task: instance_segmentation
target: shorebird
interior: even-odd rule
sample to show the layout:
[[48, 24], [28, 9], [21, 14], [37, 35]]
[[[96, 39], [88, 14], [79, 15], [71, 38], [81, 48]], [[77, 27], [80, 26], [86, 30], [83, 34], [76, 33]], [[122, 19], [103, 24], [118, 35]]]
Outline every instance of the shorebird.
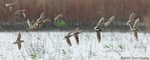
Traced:
[[17, 40], [12, 44], [17, 44], [18, 46], [19, 51], [21, 48], [21, 43], [25, 41], [23, 40], [21, 40], [21, 34], [19, 32], [18, 35]]
[[97, 34], [98, 41], [100, 44], [101, 38], [101, 33], [102, 29], [101, 26], [104, 25], [104, 17], [102, 17], [99, 21], [97, 25], [94, 29], [95, 30]]
[[38, 28], [38, 23], [39, 25], [40, 21], [37, 21], [32, 25], [29, 20], [28, 18], [27, 21], [29, 28], [27, 28], [27, 31], [32, 31]]
[[17, 10], [15, 13], [16, 17], [17, 16], [23, 15], [24, 18], [26, 18], [25, 9], [21, 10]]
[[67, 36], [65, 36], [67, 44], [70, 46], [72, 46], [71, 42], [70, 41], [70, 37], [73, 36], [74, 36], [76, 41], [77, 45], [79, 45], [79, 37], [78, 36], [81, 32], [82, 31], [78, 29], [80, 28], [77, 28], [73, 30], [68, 33]]
[[107, 26], [109, 26], [114, 19], [116, 17], [112, 16], [111, 17], [104, 25]]
[[32, 25], [28, 19], [27, 20], [27, 21], [29, 28], [27, 28], [27, 31], [32, 31], [38, 28], [41, 28], [43, 25], [45, 23], [51, 20], [45, 19], [44, 18], [44, 13], [42, 12], [40, 16], [40, 19], [39, 17], [33, 25]]
[[56, 24], [59, 19], [63, 17], [63, 15], [62, 14], [58, 14], [54, 19], [54, 24]]
[[76, 28], [74, 31], [73, 35], [74, 35], [77, 45], [79, 45], [79, 37], [78, 36], [81, 32], [82, 31], [78, 29], [80, 28]]
[[41, 28], [43, 25], [42, 21], [44, 20], [44, 13], [42, 12], [40, 16], [37, 20], [36, 23], [37, 21], [38, 28]]
[[37, 27], [37, 25], [35, 25], [33, 26], [31, 22], [30, 23], [29, 19], [27, 19], [27, 23], [29, 28], [27, 28], [27, 31], [32, 31], [36, 29]]
[[12, 13], [12, 6], [16, 5], [14, 4], [16, 3], [9, 3], [11, 4], [7, 4], [4, 6], [9, 7], [9, 9]]
[[128, 24], [130, 29], [133, 33], [134, 36], [137, 41], [138, 41], [138, 32], [137, 34], [138, 30], [138, 27], [137, 26], [140, 20], [139, 18], [135, 19], [134, 18], [135, 16], [133, 12], [132, 15], [131, 13], [129, 19]]

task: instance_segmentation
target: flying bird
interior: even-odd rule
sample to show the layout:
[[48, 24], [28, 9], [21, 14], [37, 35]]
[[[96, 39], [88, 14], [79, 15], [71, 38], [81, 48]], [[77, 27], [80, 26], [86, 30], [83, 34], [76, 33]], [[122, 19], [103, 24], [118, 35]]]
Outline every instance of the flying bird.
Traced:
[[9, 9], [12, 13], [12, 9], [15, 4], [16, 3], [9, 3], [11, 4], [7, 4], [4, 6], [9, 7]]
[[130, 29], [133, 33], [134, 36], [137, 41], [138, 41], [138, 27], [137, 26], [140, 20], [139, 18], [135, 19], [135, 14], [133, 13], [131, 13], [129, 18], [128, 23]]
[[25, 41], [23, 40], [21, 40], [21, 34], [19, 32], [18, 35], [17, 40], [12, 44], [17, 44], [18, 46], [19, 51], [21, 48], [21, 43]]
[[69, 46], [72, 46], [70, 39], [71, 36], [74, 36], [70, 34], [73, 32], [69, 32], [65, 37], [66, 41]]
[[116, 17], [112, 16], [111, 17], [104, 25], [107, 26], [109, 26], [114, 19]]
[[40, 16], [37, 20], [38, 24], [37, 22], [38, 26], [38, 28], [41, 28], [42, 27], [44, 23], [42, 22], [44, 19], [44, 13], [42, 12]]
[[[45, 23], [51, 20], [45, 19], [44, 18], [44, 13], [42, 12], [40, 16], [33, 25], [31, 24], [29, 20], [27, 20], [27, 21], [29, 28], [27, 28], [27, 31], [32, 31], [38, 28], [41, 28], [43, 25]], [[32, 26], [31, 27], [31, 25], [32, 25]]]
[[95, 30], [97, 35], [98, 40], [99, 44], [101, 40], [101, 33], [102, 29], [101, 26], [104, 25], [104, 17], [102, 17], [99, 21], [97, 25], [94, 29]]
[[67, 44], [70, 46], [72, 46], [70, 39], [70, 37], [74, 36], [74, 37], [76, 41], [77, 45], [79, 45], [79, 37], [78, 36], [81, 32], [82, 31], [78, 29], [80, 28], [77, 28], [73, 30], [68, 33], [67, 36], [65, 36]]
[[37, 24], [41, 22], [37, 21], [32, 25], [30, 21], [29, 20], [28, 18], [27, 21], [29, 28], [27, 28], [27, 31], [31, 31], [35, 30], [38, 26], [39, 25]]

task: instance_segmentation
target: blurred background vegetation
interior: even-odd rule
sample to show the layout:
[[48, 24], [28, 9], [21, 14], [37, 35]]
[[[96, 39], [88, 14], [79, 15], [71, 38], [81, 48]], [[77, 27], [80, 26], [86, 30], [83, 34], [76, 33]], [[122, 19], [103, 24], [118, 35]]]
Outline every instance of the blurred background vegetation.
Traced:
[[[85, 29], [93, 29], [93, 28], [97, 23], [101, 17], [105, 17], [106, 21], [107, 20], [113, 15], [115, 16], [115, 21], [112, 25], [114, 29], [118, 28], [118, 31], [120, 28], [123, 29], [129, 28], [126, 23], [128, 21], [129, 15], [133, 12], [135, 13], [136, 17], [140, 18], [140, 25], [143, 30], [145, 30], [149, 31], [150, 30], [148, 27], [150, 26], [149, 22], [150, 24], [150, 0], [0, 0], [0, 30], [25, 30], [26, 28], [26, 19], [22, 18], [18, 20], [14, 14], [14, 13], [16, 10], [25, 9], [26, 11], [27, 18], [29, 18], [29, 20], [36, 21], [36, 19], [38, 19], [42, 11], [43, 12], [45, 13], [45, 18], [48, 19], [54, 20], [54, 19], [58, 14], [62, 13], [64, 16], [60, 23], [55, 26], [54, 27], [53, 23], [49, 23], [42, 28], [48, 29], [56, 28], [61, 29], [60, 27], [65, 26], [65, 28], [61, 28], [64, 29], [68, 28], [81, 27]], [[15, 1], [16, 5], [14, 6], [13, 7], [13, 13], [8, 10], [10, 9], [5, 6], [6, 3], [14, 3]], [[109, 28], [113, 28], [111, 27], [106, 27]]]

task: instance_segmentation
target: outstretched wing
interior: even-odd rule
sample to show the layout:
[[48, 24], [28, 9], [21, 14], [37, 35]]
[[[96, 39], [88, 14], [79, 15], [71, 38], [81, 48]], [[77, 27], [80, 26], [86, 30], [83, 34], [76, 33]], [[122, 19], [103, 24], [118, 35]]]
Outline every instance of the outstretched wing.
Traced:
[[21, 48], [21, 42], [18, 42], [17, 44], [18, 46], [19, 51]]
[[100, 43], [101, 39], [101, 32], [99, 31], [95, 32], [97, 33], [98, 42]]
[[135, 20], [134, 21], [135, 14], [133, 13], [131, 13], [129, 18], [128, 23], [131, 31], [133, 28], [133, 27]]
[[40, 16], [40, 19], [44, 19], [44, 13], [42, 12]]
[[68, 33], [68, 35], [72, 35], [73, 34], [79, 30], [78, 26], [77, 28], [76, 28]]
[[27, 19], [27, 23], [30, 28], [32, 25], [30, 21], [28, 20], [30, 19]]
[[104, 22], [104, 17], [102, 17], [99, 21], [97, 25], [94, 29], [95, 30], [100, 27], [100, 24], [101, 26]]
[[115, 17], [113, 16], [105, 23], [105, 27], [106, 26], [110, 25], [112, 21], [113, 21]]
[[26, 18], [26, 14], [24, 12], [22, 13], [24, 18]]
[[40, 21], [44, 19], [44, 13], [42, 12], [39, 18], [39, 19], [36, 20], [39, 21]]
[[9, 7], [9, 9], [12, 13], [12, 6], [16, 4], [14, 3], [9, 3], [11, 4], [7, 4], [4, 6]]
[[33, 25], [32, 27], [36, 28], [40, 26], [38, 25], [41, 25], [42, 21], [36, 21]]
[[78, 34], [76, 34], [74, 35], [77, 45], [79, 45], [79, 39]]
[[138, 41], [138, 35], [137, 31], [133, 31], [134, 36], [137, 41]]
[[9, 7], [11, 5], [9, 4], [5, 4], [6, 7]]
[[141, 19], [137, 18], [134, 23], [133, 28], [134, 29], [136, 29], [138, 24], [140, 20]]
[[78, 29], [80, 28], [78, 27], [75, 29], [71, 31], [74, 33], [81, 33], [83, 31]]
[[21, 36], [20, 31], [18, 34], [17, 41], [20, 41], [21, 40]]
[[6, 7], [9, 7], [15, 5], [15, 3], [11, 3], [9, 4], [5, 4]]
[[67, 36], [72, 36], [73, 32], [72, 31], [68, 33]]
[[66, 41], [69, 46], [72, 46], [71, 41], [70, 43], [70, 38], [68, 37], [67, 36]]
[[135, 17], [135, 14], [133, 13], [131, 13], [129, 17], [129, 21], [133, 21]]

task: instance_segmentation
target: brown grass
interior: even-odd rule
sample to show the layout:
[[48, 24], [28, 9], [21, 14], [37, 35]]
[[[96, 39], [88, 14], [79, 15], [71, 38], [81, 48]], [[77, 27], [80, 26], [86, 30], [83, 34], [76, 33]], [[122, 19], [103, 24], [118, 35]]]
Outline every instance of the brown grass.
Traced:
[[[16, 5], [14, 11], [20, 9], [26, 9], [26, 12], [27, 16], [30, 20], [33, 19], [37, 19], [42, 11], [45, 13], [46, 18], [54, 18], [57, 14], [62, 13], [63, 13], [64, 17], [64, 19], [73, 22], [79, 21], [82, 22], [87, 22], [94, 23], [97, 21], [93, 22], [93, 20], [97, 20], [102, 17], [104, 16], [104, 17], [108, 18], [113, 15], [117, 17], [116, 19], [119, 20], [123, 20], [127, 21], [128, 17], [129, 19], [129, 14], [132, 12], [134, 12], [136, 16], [141, 18], [146, 14], [150, 7], [150, 1], [148, 0], [18, 0]], [[11, 3], [14, 1], [12, 0], [0, 0], [0, 19], [2, 21], [12, 21], [16, 19], [11, 18], [12, 13], [9, 12], [8, 8], [5, 7], [6, 2], [7, 3]]]

